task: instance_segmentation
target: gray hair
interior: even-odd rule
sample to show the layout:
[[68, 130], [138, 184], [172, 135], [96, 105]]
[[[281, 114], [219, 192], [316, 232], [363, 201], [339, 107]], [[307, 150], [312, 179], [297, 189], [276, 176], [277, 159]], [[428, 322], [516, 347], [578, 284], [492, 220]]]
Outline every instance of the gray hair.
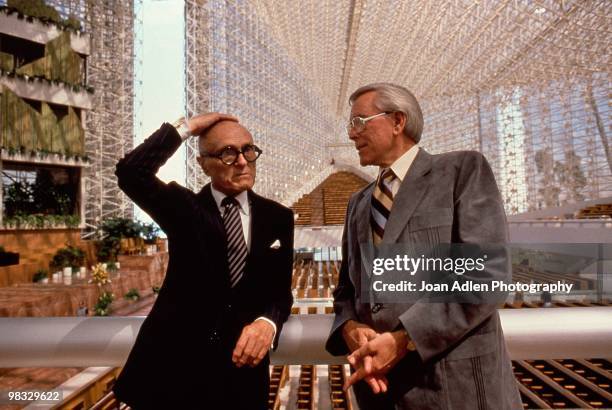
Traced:
[[390, 83], [373, 83], [361, 87], [354, 91], [349, 98], [349, 103], [352, 105], [357, 98], [363, 94], [370, 91], [376, 91], [376, 96], [374, 103], [379, 110], [384, 111], [402, 112], [406, 117], [406, 123], [403, 130], [404, 135], [410, 138], [416, 143], [420, 141], [424, 123], [423, 116], [420, 106], [416, 98], [409, 90], [402, 86]]

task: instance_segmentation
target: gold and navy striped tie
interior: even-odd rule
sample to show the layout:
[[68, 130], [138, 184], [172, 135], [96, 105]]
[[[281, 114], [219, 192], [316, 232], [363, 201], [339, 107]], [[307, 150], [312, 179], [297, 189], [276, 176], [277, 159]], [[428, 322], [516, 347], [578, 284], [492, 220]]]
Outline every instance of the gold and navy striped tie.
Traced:
[[393, 203], [393, 194], [390, 187], [396, 176], [391, 169], [384, 169], [380, 174], [372, 195], [371, 202], [371, 221], [373, 237], [373, 241], [375, 245], [379, 245], [382, 241], [384, 234], [385, 226], [390, 214]]
[[221, 204], [224, 208], [223, 220], [226, 233], [227, 243], [227, 253], [229, 270], [230, 284], [232, 288], [238, 283], [242, 276], [245, 265], [248, 252], [243, 232], [241, 218], [239, 214], [239, 203], [234, 197], [228, 196], [223, 199]]

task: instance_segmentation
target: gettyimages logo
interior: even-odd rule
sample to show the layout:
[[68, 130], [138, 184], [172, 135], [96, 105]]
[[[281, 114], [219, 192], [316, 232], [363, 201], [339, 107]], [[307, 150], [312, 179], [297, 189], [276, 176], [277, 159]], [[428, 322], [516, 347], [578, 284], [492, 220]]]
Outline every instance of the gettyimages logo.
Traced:
[[[489, 244], [485, 245], [471, 244], [442, 244], [427, 247], [410, 244], [382, 244], [370, 254], [362, 251], [362, 265], [366, 268], [361, 279], [370, 286], [362, 287], [362, 297], [371, 302], [390, 303], [441, 302], [498, 304], [506, 301], [509, 294], [519, 293], [537, 296], [544, 293], [565, 296], [581, 293], [593, 293], [603, 278], [611, 278], [607, 283], [612, 286], [612, 275], [603, 271], [597, 272], [592, 271], [598, 260], [607, 253], [602, 253], [602, 244]], [[612, 260], [612, 245], [605, 244], [605, 248]]]

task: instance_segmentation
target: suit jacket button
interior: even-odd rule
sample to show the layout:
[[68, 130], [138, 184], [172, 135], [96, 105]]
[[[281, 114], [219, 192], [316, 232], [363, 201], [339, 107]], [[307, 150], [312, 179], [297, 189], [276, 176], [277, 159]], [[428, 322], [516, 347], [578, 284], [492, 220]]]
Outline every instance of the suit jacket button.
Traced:
[[379, 312], [382, 309], [383, 305], [379, 303], [377, 303], [373, 305], [371, 309], [371, 312], [375, 314]]

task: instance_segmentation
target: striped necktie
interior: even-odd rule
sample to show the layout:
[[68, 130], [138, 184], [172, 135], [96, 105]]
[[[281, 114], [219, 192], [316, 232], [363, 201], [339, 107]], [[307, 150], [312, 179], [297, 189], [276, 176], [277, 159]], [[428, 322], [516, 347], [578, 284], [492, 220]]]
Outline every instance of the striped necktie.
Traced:
[[242, 276], [246, 264], [247, 248], [243, 232], [241, 218], [239, 214], [239, 203], [234, 197], [228, 196], [222, 200], [221, 204], [224, 208], [223, 221], [226, 233], [227, 245], [227, 253], [229, 272], [230, 284], [232, 288], [238, 283]]
[[393, 194], [390, 188], [391, 184], [396, 177], [391, 169], [384, 169], [380, 174], [372, 195], [371, 202], [371, 221], [373, 237], [373, 241], [375, 245], [379, 245], [382, 241], [384, 234], [385, 226], [390, 214], [393, 203]]

